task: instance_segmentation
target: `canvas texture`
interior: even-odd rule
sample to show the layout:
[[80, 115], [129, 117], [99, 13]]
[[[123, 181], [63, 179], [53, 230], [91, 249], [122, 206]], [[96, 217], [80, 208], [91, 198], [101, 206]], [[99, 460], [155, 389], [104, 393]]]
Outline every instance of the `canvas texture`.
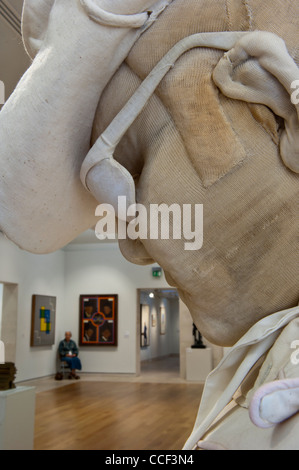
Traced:
[[[219, 91], [211, 76], [224, 53], [212, 49], [198, 48], [184, 54], [161, 82], [148, 104], [117, 147], [114, 157], [135, 177], [137, 201], [147, 206], [152, 203], [181, 204], [200, 203], [204, 205], [204, 246], [199, 252], [185, 252], [182, 240], [142, 240], [135, 243], [128, 241], [119, 243], [123, 253], [130, 261], [142, 264], [154, 259], [163, 267], [170, 283], [179, 288], [181, 297], [194, 315], [198, 326], [212, 342], [219, 342], [219, 336], [224, 344], [232, 344], [257, 321], [266, 315], [298, 303], [298, 218], [296, 202], [298, 198], [298, 175], [285, 167], [280, 154], [280, 140], [284, 121], [266, 106], [229, 98]], [[175, 0], [152, 27], [138, 40], [124, 63], [108, 85], [99, 104], [93, 131], [93, 143], [122, 108], [148, 74], [169, 49], [185, 36], [204, 31], [271, 31], [284, 38], [292, 57], [298, 65], [298, 5], [293, 2], [274, 1], [269, 4], [259, 1], [221, 1]]]
[[298, 321], [299, 307], [273, 314], [254, 325], [226, 355], [216, 369], [211, 373], [206, 382], [204, 391], [194, 429], [185, 445], [185, 450], [298, 450], [297, 431], [299, 424], [298, 416], [299, 404], [299, 397], [297, 363], [293, 356], [295, 351], [289, 348], [298, 336]]
[[[204, 208], [203, 247], [190, 252], [184, 248], [185, 240], [141, 239], [120, 241], [121, 252], [131, 262], [139, 264], [157, 263], [163, 268], [167, 281], [177, 289], [203, 336], [213, 343], [224, 346], [237, 345], [228, 359], [229, 368], [215, 370], [204, 413], [208, 417], [203, 429], [201, 412], [187, 447], [212, 448], [226, 446], [221, 423], [218, 436], [207, 435], [216, 415], [214, 405], [217, 401], [220, 414], [256, 362], [274, 345], [275, 359], [279, 359], [281, 349], [274, 344], [282, 327], [298, 317], [298, 279], [299, 269], [298, 230], [299, 108], [290, 99], [290, 81], [299, 79], [299, 3], [289, 0], [160, 0], [153, 6], [147, 0], [82, 0], [66, 4], [65, 0], [44, 0], [42, 13], [39, 0], [26, 0], [23, 21], [24, 43], [33, 63], [0, 113], [0, 228], [17, 246], [34, 253], [48, 253], [64, 246], [85, 230], [96, 225], [95, 209], [99, 203], [116, 203], [117, 197], [124, 194], [149, 208], [151, 204], [202, 204]], [[165, 74], [132, 121], [133, 105], [129, 114], [117, 119], [131, 97], [141, 98], [137, 92], [158, 63], [165, 68]], [[238, 404], [237, 419], [224, 425], [234, 435], [239, 435], [239, 426], [246, 425], [252, 446], [257, 435], [249, 420], [248, 409]], [[192, 45], [167, 64], [168, 51], [189, 44], [190, 36], [209, 32], [209, 37], [200, 35], [201, 46]], [[276, 433], [277, 446], [293, 446], [292, 439], [284, 442], [285, 434]], [[115, 140], [116, 149], [100, 138], [106, 129]], [[271, 446], [273, 435], [266, 433], [260, 442], [267, 448]], [[299, 321], [291, 322], [291, 339], [296, 338]], [[221, 395], [223, 377], [228, 383], [225, 397]], [[238, 373], [230, 381], [234, 365]], [[120, 129], [130, 123], [123, 136]], [[219, 371], [221, 380], [213, 382]], [[206, 445], [197, 444], [203, 437]]]
[[[47, 26], [43, 35], [40, 27], [25, 27], [39, 17], [38, 2], [27, 0], [28, 23], [24, 9], [24, 33], [37, 56], [1, 112], [0, 120], [2, 175], [0, 188], [1, 214], [0, 227], [7, 236], [23, 249], [36, 253], [52, 252], [65, 245], [80, 233], [96, 224], [95, 210], [98, 203], [115, 202], [119, 195], [127, 194], [149, 208], [150, 204], [202, 204], [204, 208], [203, 248], [193, 251], [184, 250], [185, 240], [142, 239], [120, 241], [120, 250], [129, 261], [143, 264], [155, 261], [161, 265], [170, 284], [178, 288], [181, 298], [189, 308], [198, 327], [207, 339], [221, 345], [232, 345], [256, 322], [265, 316], [296, 305], [298, 301], [298, 174], [296, 168], [298, 152], [298, 109], [291, 105], [287, 82], [298, 77], [298, 6], [295, 2], [274, 0], [270, 4], [259, 1], [177, 0], [156, 2], [154, 21], [140, 29], [133, 20], [130, 28], [105, 24], [104, 9], [109, 7], [106, 1], [93, 3], [89, 0], [75, 2], [66, 10], [64, 0], [45, 1], [48, 20], [42, 15], [41, 22]], [[169, 64], [165, 63], [166, 74], [143, 109], [120, 141], [113, 156], [99, 155], [98, 138], [118, 114], [157, 64], [180, 40], [187, 41], [191, 34], [214, 33], [221, 44], [224, 32], [233, 37], [235, 31], [250, 33], [236, 44], [230, 43], [227, 52], [213, 47], [192, 47]], [[111, 8], [114, 24], [123, 23], [125, 13], [142, 15], [151, 2], [143, 0], [131, 0], [125, 4], [115, 0]], [[95, 165], [87, 174], [87, 180], [80, 181], [80, 171], [90, 156]], [[263, 104], [255, 102], [256, 94]], [[242, 64], [238, 55], [247, 59]], [[276, 33], [268, 37], [265, 32]]]

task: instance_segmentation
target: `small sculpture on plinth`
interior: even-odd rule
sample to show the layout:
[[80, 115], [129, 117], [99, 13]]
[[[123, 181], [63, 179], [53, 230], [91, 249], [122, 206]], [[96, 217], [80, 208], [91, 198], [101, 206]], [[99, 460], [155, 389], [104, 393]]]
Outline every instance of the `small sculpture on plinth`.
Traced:
[[14, 383], [15, 376], [17, 371], [14, 363], [8, 362], [7, 362], [3, 364], [0, 364], [0, 391], [4, 391], [16, 388], [15, 384]]
[[193, 349], [206, 349], [206, 344], [205, 346], [202, 340], [202, 336], [200, 332], [198, 330], [195, 324], [193, 322], [193, 328], [194, 344], [190, 347]]

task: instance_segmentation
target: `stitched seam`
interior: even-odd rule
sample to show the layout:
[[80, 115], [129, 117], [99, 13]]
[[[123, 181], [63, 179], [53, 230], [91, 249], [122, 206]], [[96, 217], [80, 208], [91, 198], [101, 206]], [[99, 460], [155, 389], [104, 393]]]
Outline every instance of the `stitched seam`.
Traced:
[[246, 9], [248, 24], [248, 30], [251, 31], [252, 29], [253, 19], [253, 15], [251, 6], [249, 4], [250, 0], [244, 0], [244, 5]]
[[230, 0], [226, 0], [226, 4], [225, 5], [227, 18], [228, 24], [228, 30], [231, 31], [232, 31], [232, 23], [230, 11]]
[[[132, 125], [131, 128], [138, 119], [144, 112], [153, 96], [155, 96], [159, 101], [161, 105], [162, 105], [175, 129], [182, 143], [186, 154], [190, 163], [201, 182], [204, 188], [204, 184], [202, 179], [199, 173], [194, 164], [187, 148], [185, 140], [179, 129], [177, 127], [175, 120], [170, 111], [161, 99], [158, 93], [157, 92], [163, 81], [166, 76], [165, 76], [155, 90], [148, 102], [143, 109], [141, 113], [136, 119]], [[130, 65], [125, 60], [125, 66], [127, 66], [131, 73], [133, 73], [141, 82], [145, 79], [140, 77], [138, 73], [132, 69]], [[181, 57], [183, 57], [184, 53]], [[179, 58], [177, 62], [180, 60]], [[188, 53], [189, 51], [185, 52]]]

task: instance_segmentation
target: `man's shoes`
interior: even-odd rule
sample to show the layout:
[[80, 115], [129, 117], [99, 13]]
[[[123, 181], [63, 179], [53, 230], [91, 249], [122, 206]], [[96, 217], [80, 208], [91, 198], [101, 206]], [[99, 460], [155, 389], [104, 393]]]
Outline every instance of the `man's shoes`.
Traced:
[[79, 380], [80, 378], [78, 375], [70, 373], [68, 377], [71, 381], [71, 379]]

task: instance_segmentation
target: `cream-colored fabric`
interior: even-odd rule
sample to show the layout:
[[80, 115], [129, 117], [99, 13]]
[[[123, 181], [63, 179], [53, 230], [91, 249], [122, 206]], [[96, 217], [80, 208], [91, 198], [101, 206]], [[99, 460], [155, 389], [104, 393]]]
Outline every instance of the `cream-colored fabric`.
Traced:
[[[195, 48], [182, 55], [160, 83], [147, 105], [117, 146], [113, 165], [106, 164], [95, 183], [105, 183], [106, 193], [116, 196], [128, 188], [133, 199], [132, 177], [134, 181], [137, 201], [147, 207], [151, 204], [204, 204], [204, 243], [201, 251], [187, 252], [184, 248], [185, 240], [126, 240], [120, 244], [122, 252], [129, 260], [143, 263], [154, 260], [162, 266], [170, 283], [178, 287], [182, 299], [188, 306], [198, 327], [210, 341], [225, 345], [233, 344], [255, 323], [266, 315], [296, 305], [298, 301], [298, 175], [288, 169], [281, 159], [280, 146], [283, 123], [267, 106], [231, 98], [220, 92], [213, 79], [214, 70], [223, 57], [223, 52], [210, 48]], [[64, 0], [57, 0], [51, 10], [46, 32], [34, 62], [1, 112], [0, 140], [1, 144], [0, 227], [18, 246], [36, 253], [53, 251], [96, 223], [95, 210], [97, 202], [82, 185], [79, 178], [81, 165], [91, 146], [89, 139], [94, 120], [93, 144], [157, 64], [173, 46], [191, 34], [234, 31], [249, 32], [256, 30], [272, 32], [284, 40], [294, 66], [298, 65], [298, 2], [273, 0], [269, 9], [260, 1], [173, 0], [147, 32], [100, 25], [91, 19], [79, 1], [72, 2], [66, 11]], [[146, 9], [150, 2], [131, 0], [129, 14]], [[126, 2], [111, 3], [111, 12], [125, 14]], [[107, 0], [100, 0], [101, 9], [109, 12]], [[119, 66], [131, 48], [124, 64]], [[94, 113], [101, 95], [95, 119]], [[161, 12], [161, 1], [156, 9]]]
[[[227, 354], [218, 366], [207, 378], [199, 411], [193, 431], [185, 446], [186, 450], [196, 448], [207, 449], [214, 448], [231, 450], [260, 449], [264, 450], [289, 448], [298, 449], [299, 414], [291, 418], [286, 424], [268, 429], [262, 429], [255, 426], [250, 419], [249, 410], [250, 402], [255, 392], [264, 384], [275, 380], [299, 377], [298, 366], [294, 365], [291, 360], [292, 351], [291, 346], [293, 341], [299, 338], [299, 306], [267, 317], [256, 324], [248, 332]], [[245, 395], [244, 400], [237, 399], [233, 400], [234, 395], [251, 373], [256, 374], [256, 371], [252, 371], [254, 365], [267, 353], [254, 385]]]
[[213, 77], [217, 85], [226, 96], [251, 103], [263, 104], [271, 109], [276, 115], [284, 119], [284, 129], [280, 138], [281, 142], [280, 149], [281, 157], [288, 168], [299, 174], [299, 105], [292, 102], [292, 83], [299, 83], [299, 69], [287, 50], [285, 42], [276, 35], [256, 31], [242, 38], [238, 42], [220, 62], [215, 69]]
[[[160, 83], [151, 99], [117, 146], [114, 157], [134, 178], [137, 202], [149, 208], [149, 204], [204, 204], [204, 242], [201, 251], [190, 252], [184, 251], [184, 240], [133, 240], [120, 241], [121, 251], [128, 260], [142, 264], [155, 260], [162, 266], [170, 284], [178, 288], [182, 299], [188, 307], [198, 327], [212, 343], [232, 346], [254, 324], [266, 315], [297, 305], [299, 296], [298, 288], [299, 266], [298, 233], [298, 175], [287, 167], [281, 158], [280, 145], [285, 123], [268, 106], [227, 97], [215, 83], [213, 75], [223, 56], [223, 51], [200, 47], [188, 51], [179, 58]], [[299, 61], [298, 40], [299, 5], [295, 2], [275, 0], [266, 9], [264, 1], [175, 0], [167, 9], [151, 29], [136, 42], [125, 62], [111, 80], [100, 100], [94, 124], [92, 143], [96, 142], [163, 57], [185, 37], [199, 32], [250, 31], [257, 30], [273, 33], [284, 40], [288, 51], [284, 56], [291, 60], [297, 71]], [[277, 87], [284, 102], [290, 102], [290, 94], [281, 86]], [[256, 63], [257, 74], [267, 72]], [[271, 47], [269, 51], [275, 57], [275, 47]]]
[[[194, 446], [231, 398], [232, 389], [236, 389], [254, 362], [270, 348], [287, 318], [298, 315], [297, 310], [271, 316], [274, 312], [287, 310], [298, 304], [299, 251], [298, 246], [298, 168], [297, 111], [290, 102], [290, 116], [287, 110], [290, 74], [284, 74], [284, 64], [290, 64], [296, 81], [299, 62], [299, 3], [292, 0], [189, 0], [158, 1], [144, 27], [135, 28], [142, 13], [152, 9], [150, 0], [95, 0], [92, 9], [90, 1], [44, 0], [26, 0], [23, 27], [25, 44], [32, 57], [36, 54], [33, 63], [0, 113], [0, 229], [21, 248], [37, 253], [50, 252], [62, 247], [80, 233], [96, 224], [95, 209], [99, 201], [104, 203], [122, 193], [149, 208], [150, 204], [204, 204], [204, 244], [199, 251], [185, 251], [185, 240], [141, 239], [120, 241], [120, 248], [124, 256], [132, 262], [143, 264], [155, 261], [161, 265], [169, 283], [177, 288], [199, 329], [208, 340], [219, 345], [233, 345], [243, 336], [249, 343], [235, 350], [236, 356], [224, 359], [229, 366], [210, 378], [211, 394], [203, 403], [208, 414], [189, 442]], [[192, 35], [223, 32], [254, 33], [243, 37], [259, 37], [262, 43], [254, 62], [247, 57], [252, 43], [240, 44], [224, 57], [224, 51], [209, 47], [192, 48], [181, 55], [156, 88], [155, 92], [116, 147], [114, 157], [93, 167], [87, 180], [79, 180], [82, 163], [99, 138], [162, 58], [179, 42]], [[245, 93], [235, 93], [230, 80], [223, 85], [221, 69], [235, 55], [238, 67], [225, 76], [248, 88]], [[283, 58], [271, 41], [263, 50], [265, 35], [256, 36], [254, 31], [273, 33], [279, 42], [285, 44]], [[265, 337], [259, 343], [251, 328], [263, 321]], [[238, 407], [238, 419], [248, 421], [248, 411]], [[131, 20], [133, 29], [119, 27]], [[228, 388], [223, 396], [221, 388], [224, 380]], [[243, 54], [245, 59], [244, 68], [239, 65]], [[101, 199], [95, 199], [84, 185]], [[41, 13], [38, 6], [42, 4], [46, 7]], [[265, 87], [264, 76], [270, 78]]]
[[[234, 33], [228, 32], [223, 33], [204, 33], [190, 36], [184, 39], [174, 46], [158, 64], [140, 86], [124, 107], [94, 144], [84, 161], [82, 165], [80, 174], [82, 183], [93, 195], [99, 202], [103, 200], [112, 205], [117, 213], [119, 196], [126, 196], [128, 201], [128, 206], [135, 203], [135, 185], [133, 179], [125, 169], [114, 160], [114, 153], [117, 146], [130, 127], [140, 114], [162, 80], [171, 68], [173, 68], [177, 60], [186, 52], [195, 48], [204, 47], [223, 50], [228, 50], [237, 44], [238, 40], [248, 33]], [[109, 191], [110, 183], [112, 177], [119, 182], [115, 185], [118, 191]]]
[[22, 36], [25, 49], [28, 55], [33, 59], [41, 47], [46, 35], [49, 17], [52, 8], [55, 0], [24, 0], [22, 15]]
[[[172, 0], [160, 0], [156, 2], [139, 0], [127, 0], [121, 3], [115, 1], [103, 0], [99, 2], [92, 0], [75, 0], [78, 4], [80, 3], [90, 19], [102, 25], [123, 28], [135, 28], [142, 29], [143, 32], [151, 26], [151, 25]], [[24, 46], [29, 56], [33, 59], [41, 48], [46, 36], [47, 32], [49, 17], [55, 0], [24, 0], [22, 16], [22, 31]], [[63, 3], [67, 7], [67, 1]], [[149, 11], [143, 11], [149, 7]]]
[[250, 405], [250, 418], [253, 423], [260, 428], [265, 429], [273, 427], [283, 422], [297, 414], [299, 411], [299, 376], [294, 379], [287, 379], [277, 380], [273, 382], [267, 383], [263, 386], [259, 388], [252, 398]]
[[[273, 34], [258, 31], [247, 33], [236, 32], [214, 33], [204, 33], [187, 37], [175, 45], [156, 66], [93, 146], [84, 161], [81, 168], [81, 180], [83, 184], [99, 202], [104, 200], [113, 206], [117, 215], [119, 196], [127, 196], [128, 205], [135, 204], [135, 187], [133, 179], [125, 169], [114, 160], [114, 152], [120, 141], [144, 108], [160, 83], [165, 76], [183, 54], [195, 48], [202, 47], [229, 51], [216, 67], [213, 76], [215, 82], [226, 96], [244, 101], [266, 105], [278, 116], [282, 117], [285, 121], [285, 129], [282, 134], [280, 147], [282, 159], [288, 168], [299, 174], [299, 105], [297, 110], [291, 101], [291, 85], [294, 81], [294, 77], [299, 80], [299, 70], [296, 64], [290, 56], [282, 39]], [[114, 175], [118, 192], [109, 191], [109, 182]]]

